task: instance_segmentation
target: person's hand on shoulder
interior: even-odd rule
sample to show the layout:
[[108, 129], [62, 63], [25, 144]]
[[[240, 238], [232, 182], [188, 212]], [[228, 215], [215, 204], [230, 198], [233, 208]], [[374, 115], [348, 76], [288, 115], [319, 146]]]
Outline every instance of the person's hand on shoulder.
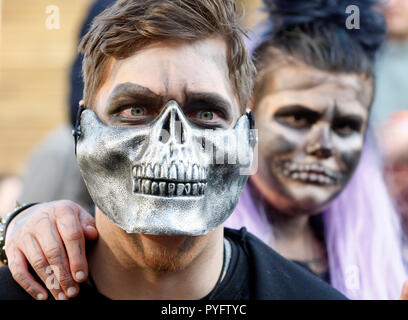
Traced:
[[16, 281], [34, 298], [40, 300], [47, 299], [48, 293], [44, 286], [37, 282], [28, 269], [29, 263], [50, 292], [56, 300], [65, 300], [76, 296], [79, 292], [78, 283], [84, 282], [88, 276], [88, 266], [85, 251], [85, 240], [95, 240], [98, 236], [93, 217], [77, 204], [71, 201], [64, 200], [36, 205], [22, 212], [13, 219], [7, 229], [5, 242], [9, 269]]

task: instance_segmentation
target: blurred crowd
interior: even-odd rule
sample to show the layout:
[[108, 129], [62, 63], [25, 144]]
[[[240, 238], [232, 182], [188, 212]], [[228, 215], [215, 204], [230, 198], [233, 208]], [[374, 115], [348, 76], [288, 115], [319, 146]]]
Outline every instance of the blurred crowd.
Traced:
[[[408, 0], [390, 0], [383, 10], [387, 24], [387, 40], [378, 53], [375, 68], [375, 88], [376, 92], [370, 122], [374, 143], [378, 145], [382, 155], [383, 176], [394, 206], [399, 215], [406, 243], [408, 243], [408, 49]], [[83, 87], [81, 76], [81, 65], [82, 59], [79, 55], [73, 62], [70, 77], [70, 99], [66, 106], [70, 116], [66, 123], [49, 134], [46, 139], [37, 146], [26, 161], [25, 169], [20, 176], [10, 175], [6, 172], [0, 174], [0, 215], [4, 217], [14, 209], [16, 203], [45, 202], [62, 199], [67, 199], [75, 201], [87, 210], [91, 210], [93, 203], [87, 191], [75, 161], [74, 144], [71, 132], [75, 123], [78, 103], [81, 99]], [[93, 18], [105, 8], [114, 2], [113, 0], [95, 1], [82, 27], [78, 39], [87, 32]], [[405, 256], [408, 260], [408, 251]], [[42, 187], [38, 188], [40, 182]]]

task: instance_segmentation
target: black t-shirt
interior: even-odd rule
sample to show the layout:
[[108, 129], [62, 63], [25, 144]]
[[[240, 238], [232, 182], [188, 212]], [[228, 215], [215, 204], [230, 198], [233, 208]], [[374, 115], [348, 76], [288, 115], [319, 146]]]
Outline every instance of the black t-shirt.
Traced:
[[[304, 300], [329, 299], [346, 299], [343, 295], [326, 283], [300, 266], [284, 258], [253, 235], [247, 232], [244, 227], [240, 231], [225, 228], [225, 236], [231, 245], [231, 258], [227, 272], [223, 280], [204, 299], [209, 297], [213, 300], [258, 300], [281, 299], [300, 299]], [[4, 267], [0, 269], [0, 300], [31, 300], [32, 298], [14, 281], [8, 268]], [[84, 300], [102, 300], [107, 298], [100, 294], [95, 287], [88, 284], [81, 284], [80, 293], [75, 299]]]

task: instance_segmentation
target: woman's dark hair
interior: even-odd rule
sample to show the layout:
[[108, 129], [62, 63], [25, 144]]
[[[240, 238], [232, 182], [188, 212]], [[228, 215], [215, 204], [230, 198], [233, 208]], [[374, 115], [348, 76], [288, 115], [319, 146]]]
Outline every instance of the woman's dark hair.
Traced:
[[[258, 70], [263, 68], [275, 50], [287, 56], [291, 56], [300, 60], [311, 66], [327, 71], [363, 73], [372, 76], [374, 59], [377, 51], [385, 38], [386, 30], [385, 20], [379, 9], [381, 3], [377, 0], [270, 0], [264, 0], [265, 9], [269, 14], [269, 28], [262, 37], [264, 41], [255, 49], [254, 55]], [[358, 12], [354, 10], [354, 14], [359, 14], [359, 29], [353, 29], [346, 23], [350, 17], [347, 8], [352, 9], [358, 8]]]

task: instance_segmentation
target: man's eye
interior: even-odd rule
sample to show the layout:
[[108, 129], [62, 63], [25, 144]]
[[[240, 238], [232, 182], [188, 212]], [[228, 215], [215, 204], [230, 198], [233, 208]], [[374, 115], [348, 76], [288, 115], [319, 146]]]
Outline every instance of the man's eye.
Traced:
[[214, 113], [210, 111], [202, 111], [204, 112], [199, 112], [199, 118], [202, 120], [206, 121], [210, 121], [214, 119]]
[[141, 116], [145, 115], [145, 109], [142, 107], [132, 107], [131, 109], [130, 107], [130, 112], [132, 116]]
[[217, 112], [207, 110], [205, 111], [196, 111], [191, 113], [187, 113], [187, 116], [192, 120], [206, 122], [216, 122], [222, 119], [221, 118], [223, 117], [219, 117], [221, 116], [217, 114]]
[[123, 107], [121, 111], [116, 115], [119, 117], [115, 118], [122, 123], [132, 125], [140, 124], [142, 125], [146, 124], [150, 122], [154, 119], [154, 115], [151, 110], [148, 109], [144, 107], [137, 106], [133, 107], [129, 106], [127, 107]]
[[185, 113], [188, 119], [197, 126], [205, 128], [219, 128], [227, 126], [227, 123], [223, 115], [218, 113], [217, 111], [213, 111], [204, 109], [203, 111], [188, 111]]
[[143, 107], [129, 107], [125, 109], [124, 109], [120, 112], [121, 116], [125, 118], [130, 118], [143, 117], [147, 115], [147, 112], [145, 108]]

